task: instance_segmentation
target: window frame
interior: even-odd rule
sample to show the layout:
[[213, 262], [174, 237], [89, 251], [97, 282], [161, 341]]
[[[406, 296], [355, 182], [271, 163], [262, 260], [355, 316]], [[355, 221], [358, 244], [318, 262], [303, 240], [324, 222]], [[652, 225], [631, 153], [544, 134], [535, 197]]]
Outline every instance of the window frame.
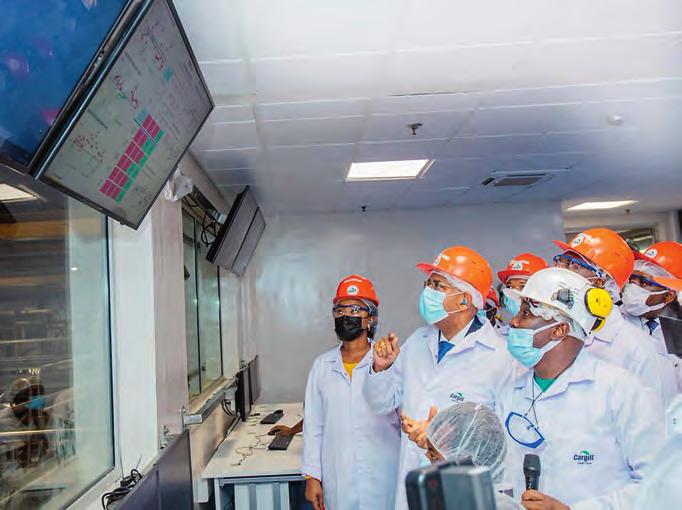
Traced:
[[[198, 200], [193, 204], [189, 204], [187, 200], [183, 199], [181, 209], [183, 214], [186, 213], [193, 221], [194, 245], [193, 243], [194, 255], [195, 292], [197, 297], [196, 310], [198, 354], [199, 393], [193, 395], [189, 394], [190, 408], [195, 408], [198, 402], [203, 402], [208, 394], [226, 381], [224, 370], [224, 360], [222, 312], [222, 304], [220, 268], [215, 266], [218, 300], [219, 354], [220, 374], [205, 387], [202, 372], [201, 337], [200, 317], [199, 272], [200, 256], [197, 244], [203, 242], [199, 233], [201, 227], [205, 226], [207, 219], [217, 221], [216, 215], [220, 213], [208, 211]], [[189, 385], [190, 367], [187, 365], [188, 389], [189, 393]], [[184, 243], [184, 223], [181, 229]]]

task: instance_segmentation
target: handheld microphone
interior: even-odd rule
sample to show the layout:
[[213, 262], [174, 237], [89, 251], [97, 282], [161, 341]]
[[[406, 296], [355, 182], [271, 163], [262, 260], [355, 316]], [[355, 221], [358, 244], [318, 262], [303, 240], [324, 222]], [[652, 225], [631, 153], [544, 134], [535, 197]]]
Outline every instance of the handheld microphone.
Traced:
[[541, 474], [541, 465], [539, 457], [534, 454], [525, 454], [523, 466], [525, 480], [526, 490], [538, 490], [540, 474]]

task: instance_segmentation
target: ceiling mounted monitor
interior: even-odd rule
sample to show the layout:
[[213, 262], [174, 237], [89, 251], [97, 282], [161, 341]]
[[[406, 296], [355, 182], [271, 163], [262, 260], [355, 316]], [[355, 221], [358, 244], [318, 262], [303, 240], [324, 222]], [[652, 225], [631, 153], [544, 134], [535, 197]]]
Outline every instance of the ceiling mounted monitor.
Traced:
[[0, 117], [0, 162], [23, 172], [31, 172], [38, 159], [38, 155], [48, 143], [55, 128], [64, 118], [69, 105], [84, 89], [91, 73], [96, 67], [98, 58], [131, 0], [114, 0], [84, 1], [44, 0], [33, 2], [22, 0], [2, 0], [0, 10]]
[[38, 178], [133, 228], [138, 227], [213, 108], [213, 102], [171, 0], [147, 0], [126, 31], [80, 108], [66, 126], [59, 140], [41, 168]]

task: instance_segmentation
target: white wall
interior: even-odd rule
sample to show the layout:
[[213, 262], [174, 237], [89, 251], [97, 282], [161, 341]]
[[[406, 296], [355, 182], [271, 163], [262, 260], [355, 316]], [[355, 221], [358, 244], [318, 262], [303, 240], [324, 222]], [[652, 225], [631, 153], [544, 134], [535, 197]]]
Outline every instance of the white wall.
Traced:
[[421, 261], [431, 261], [442, 248], [462, 243], [478, 250], [487, 257], [495, 271], [503, 267], [511, 257], [522, 251], [532, 251], [547, 258], [555, 253], [551, 240], [563, 238], [563, 219], [559, 203], [487, 205], [425, 210], [326, 215], [294, 215], [268, 218], [266, 231], [242, 280], [242, 355], [245, 360], [258, 352], [261, 363], [262, 390], [261, 403], [302, 401], [308, 369], [315, 357], [336, 344], [330, 311], [331, 299], [341, 278], [355, 271], [374, 280], [380, 300], [380, 334], [395, 331], [402, 340], [422, 323], [416, 306], [424, 277], [414, 266]]
[[628, 213], [624, 212], [610, 213], [588, 213], [572, 214], [564, 218], [564, 226], [566, 231], [578, 231], [597, 226], [616, 229], [627, 228], [650, 227], [654, 228], [657, 240], [662, 241], [667, 240], [680, 241], [680, 228], [677, 216], [677, 211], [669, 212], [634, 212]]

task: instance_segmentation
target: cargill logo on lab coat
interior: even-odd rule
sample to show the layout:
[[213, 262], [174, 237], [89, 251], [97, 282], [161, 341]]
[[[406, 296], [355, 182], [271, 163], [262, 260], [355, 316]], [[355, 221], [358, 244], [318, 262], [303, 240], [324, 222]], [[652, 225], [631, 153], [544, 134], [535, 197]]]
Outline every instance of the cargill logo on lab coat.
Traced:
[[455, 392], [450, 395], [451, 400], [452, 400], [459, 403], [463, 402], [464, 400], [463, 394], [460, 392]]
[[574, 455], [573, 459], [576, 463], [580, 465], [587, 464], [591, 464], [594, 462], [595, 456], [588, 451], [584, 450]]

